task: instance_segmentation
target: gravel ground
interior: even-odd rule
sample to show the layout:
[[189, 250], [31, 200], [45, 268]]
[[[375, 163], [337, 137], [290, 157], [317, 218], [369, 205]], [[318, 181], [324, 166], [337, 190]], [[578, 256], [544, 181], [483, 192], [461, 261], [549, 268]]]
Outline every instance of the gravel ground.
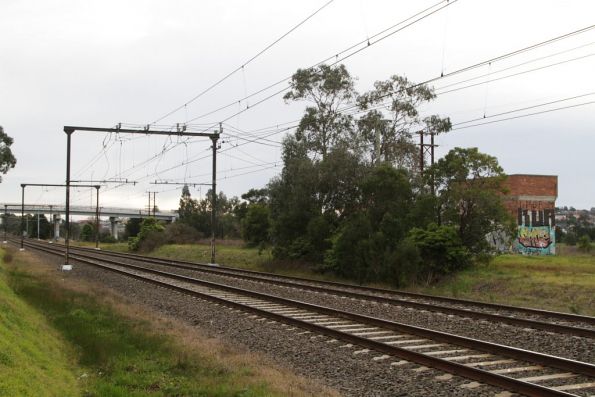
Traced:
[[[201, 300], [86, 265], [77, 264], [72, 272], [65, 273], [65, 277], [73, 277], [101, 283], [131, 300], [200, 328], [210, 336], [218, 337], [229, 343], [248, 348], [253, 351], [263, 352], [280, 365], [291, 369], [298, 374], [317, 380], [340, 391], [344, 396], [392, 396], [469, 396], [478, 397], [499, 395], [502, 391], [487, 385], [474, 386], [474, 382], [458, 377], [441, 380], [435, 378], [445, 376], [443, 372], [425, 368], [413, 363], [394, 365], [400, 359], [392, 357], [381, 360], [372, 360], [382, 355], [374, 351], [356, 354], [361, 348], [347, 346], [342, 342], [319, 336], [266, 319], [261, 319], [206, 301]], [[56, 266], [59, 262], [55, 256], [42, 255], [51, 266]]]
[[[330, 307], [346, 311], [395, 321], [407, 324], [455, 334], [501, 344], [591, 363], [595, 362], [595, 341], [589, 338], [577, 337], [508, 325], [433, 312], [424, 311], [393, 305], [381, 304], [371, 301], [340, 297], [335, 295], [301, 290], [294, 288], [277, 286], [267, 283], [244, 280], [217, 275], [212, 273], [200, 272], [171, 268], [166, 269], [161, 265], [142, 264], [149, 268], [172, 272], [245, 289]], [[137, 260], [128, 262], [138, 264]]]

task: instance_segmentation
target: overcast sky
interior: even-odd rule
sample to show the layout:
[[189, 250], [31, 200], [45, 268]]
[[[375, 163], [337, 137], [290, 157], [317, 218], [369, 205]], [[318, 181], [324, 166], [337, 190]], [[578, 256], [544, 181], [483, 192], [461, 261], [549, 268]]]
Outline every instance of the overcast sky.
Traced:
[[[277, 130], [300, 118], [304, 104], [285, 104], [280, 94], [256, 106], [262, 99], [285, 87], [281, 85], [247, 100], [240, 99], [368, 38], [372, 45], [344, 61], [362, 93], [372, 88], [373, 82], [397, 74], [421, 82], [533, 44], [595, 24], [595, 4], [592, 0], [556, 1], [532, 0], [451, 0], [448, 7], [375, 44], [374, 35], [438, 1], [410, 1], [336, 0], [226, 81], [184, 108], [183, 104], [246, 61], [325, 4], [328, 0], [282, 1], [97, 1], [1, 0], [0, 9], [0, 124], [15, 141], [12, 149], [19, 163], [0, 183], [0, 202], [20, 202], [20, 183], [64, 183], [66, 142], [63, 125], [111, 127], [119, 123], [147, 125], [181, 105], [182, 109], [159, 122], [163, 127], [186, 122], [229, 103], [228, 108], [193, 121], [195, 131], [212, 127], [226, 119], [218, 165], [219, 188], [229, 196], [240, 195], [252, 187], [263, 187], [281, 168], [279, 144], [285, 132]], [[559, 175], [559, 204], [585, 208], [595, 207], [595, 104], [581, 105], [595, 100], [595, 29], [534, 50], [432, 83], [439, 94], [444, 86], [478, 77], [453, 89], [521, 72], [527, 73], [439, 95], [435, 102], [421, 109], [421, 113], [450, 116], [454, 124], [480, 118], [475, 124], [567, 106], [576, 107], [453, 131], [437, 139], [439, 157], [456, 146], [475, 147], [497, 157], [507, 173]], [[211, 168], [209, 140], [196, 138], [184, 143], [178, 138], [76, 132], [73, 136], [72, 178], [80, 180], [121, 177], [140, 182], [136, 185], [102, 188], [102, 206], [145, 207], [149, 190], [157, 192], [157, 205], [164, 210], [177, 208], [181, 187], [149, 184], [157, 179], [209, 183]], [[63, 190], [29, 188], [27, 203], [64, 203]], [[91, 204], [92, 196], [90, 189], [73, 192], [73, 204]], [[207, 187], [190, 189], [194, 197], [204, 196]], [[502, 116], [497, 114], [528, 107], [532, 108]], [[267, 139], [247, 144], [256, 134]]]

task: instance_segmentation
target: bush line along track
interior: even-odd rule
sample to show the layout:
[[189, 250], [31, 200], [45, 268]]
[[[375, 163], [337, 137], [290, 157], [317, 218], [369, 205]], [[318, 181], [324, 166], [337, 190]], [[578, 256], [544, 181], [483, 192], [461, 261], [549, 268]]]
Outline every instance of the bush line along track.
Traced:
[[[90, 260], [78, 254], [73, 254], [70, 259], [198, 298], [215, 302], [237, 309], [338, 339], [406, 360], [529, 396], [573, 396], [567, 392], [572, 390], [582, 394], [585, 389], [595, 388], [595, 365], [591, 364], [463, 337], [367, 316], [345, 312], [320, 306], [201, 280], [181, 275], [151, 269], [107, 259]], [[108, 264], [155, 276], [193, 285], [193, 289], [106, 265]], [[62, 255], [62, 251], [56, 247], [26, 243], [31, 247], [50, 254]], [[545, 387], [537, 382], [566, 382], [570, 380], [575, 382]], [[514, 378], [508, 375], [538, 371], [537, 375]], [[475, 359], [488, 360], [481, 362], [466, 362]], [[496, 370], [479, 369], [496, 366]]]
[[[595, 339], [595, 329], [581, 327], [510, 316], [428, 303], [414, 301], [339, 289], [337, 287], [367, 290], [378, 293], [402, 294], [391, 290], [372, 289], [344, 284], [318, 281], [271, 274], [226, 268], [220, 268], [207, 265], [183, 261], [178, 261], [132, 254], [109, 252], [77, 247], [70, 247], [74, 251], [82, 251], [97, 255], [140, 260], [147, 263], [200, 272], [206, 272], [223, 276], [242, 279], [250, 281], [263, 282], [285, 287], [294, 288], [347, 297], [406, 307], [495, 322], [559, 333]], [[527, 308], [476, 302], [439, 297], [452, 303], [471, 305], [488, 308], [539, 316], [567, 322], [578, 322], [595, 325], [595, 317], [586, 316]], [[432, 296], [413, 294], [414, 296], [433, 300]], [[318, 286], [308, 283], [319, 283], [330, 286]]]

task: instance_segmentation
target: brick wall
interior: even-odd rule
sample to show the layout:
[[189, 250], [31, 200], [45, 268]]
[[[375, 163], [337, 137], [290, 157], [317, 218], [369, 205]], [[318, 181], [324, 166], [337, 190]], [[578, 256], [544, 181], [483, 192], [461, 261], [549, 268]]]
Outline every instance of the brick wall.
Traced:
[[540, 211], [554, 209], [556, 200], [558, 193], [558, 177], [549, 175], [531, 175], [518, 174], [514, 175], [509, 175], [505, 184], [509, 191], [505, 198], [505, 206], [516, 220], [519, 208], [524, 210], [533, 211]]
[[557, 197], [558, 193], [558, 176], [542, 175], [530, 175], [517, 174], [513, 175], [509, 175], [506, 184], [509, 190], [508, 196], [518, 196], [522, 195], [529, 196], [552, 196]]

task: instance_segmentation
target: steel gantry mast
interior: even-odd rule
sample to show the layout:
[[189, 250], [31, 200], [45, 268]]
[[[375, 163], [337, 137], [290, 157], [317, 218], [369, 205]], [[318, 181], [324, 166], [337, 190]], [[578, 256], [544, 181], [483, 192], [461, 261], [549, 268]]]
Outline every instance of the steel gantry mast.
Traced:
[[70, 185], [71, 181], [70, 177], [71, 155], [71, 142], [72, 134], [76, 131], [99, 132], [134, 134], [155, 135], [201, 137], [206, 137], [211, 139], [212, 143], [213, 170], [212, 175], [212, 198], [211, 221], [212, 234], [211, 235], [211, 263], [215, 263], [216, 258], [215, 239], [216, 213], [216, 201], [217, 197], [216, 190], [216, 159], [217, 143], [222, 133], [222, 124], [219, 122], [219, 130], [211, 133], [201, 132], [192, 132], [186, 131], [186, 126], [178, 126], [177, 131], [155, 130], [151, 130], [149, 125], [141, 129], [122, 128], [120, 126], [109, 128], [94, 127], [74, 126], [64, 126], [63, 129], [67, 136], [66, 177], [66, 212], [65, 210], [66, 224], [65, 243], [66, 247], [65, 256], [65, 269], [69, 268], [69, 264], [70, 246], [69, 242], [70, 238]]
[[[78, 185], [55, 184], [25, 183], [27, 184], [21, 184], [22, 191], [21, 214], [21, 236], [20, 251], [24, 250], [24, 218], [25, 196], [25, 189], [27, 186], [48, 187], [69, 187], [74, 187], [95, 188], [97, 193], [96, 206], [96, 248], [98, 248], [99, 240], [99, 190], [102, 185], [76, 184]], [[39, 237], [39, 212], [38, 214], [38, 239]], [[67, 205], [66, 211], [69, 210]]]

